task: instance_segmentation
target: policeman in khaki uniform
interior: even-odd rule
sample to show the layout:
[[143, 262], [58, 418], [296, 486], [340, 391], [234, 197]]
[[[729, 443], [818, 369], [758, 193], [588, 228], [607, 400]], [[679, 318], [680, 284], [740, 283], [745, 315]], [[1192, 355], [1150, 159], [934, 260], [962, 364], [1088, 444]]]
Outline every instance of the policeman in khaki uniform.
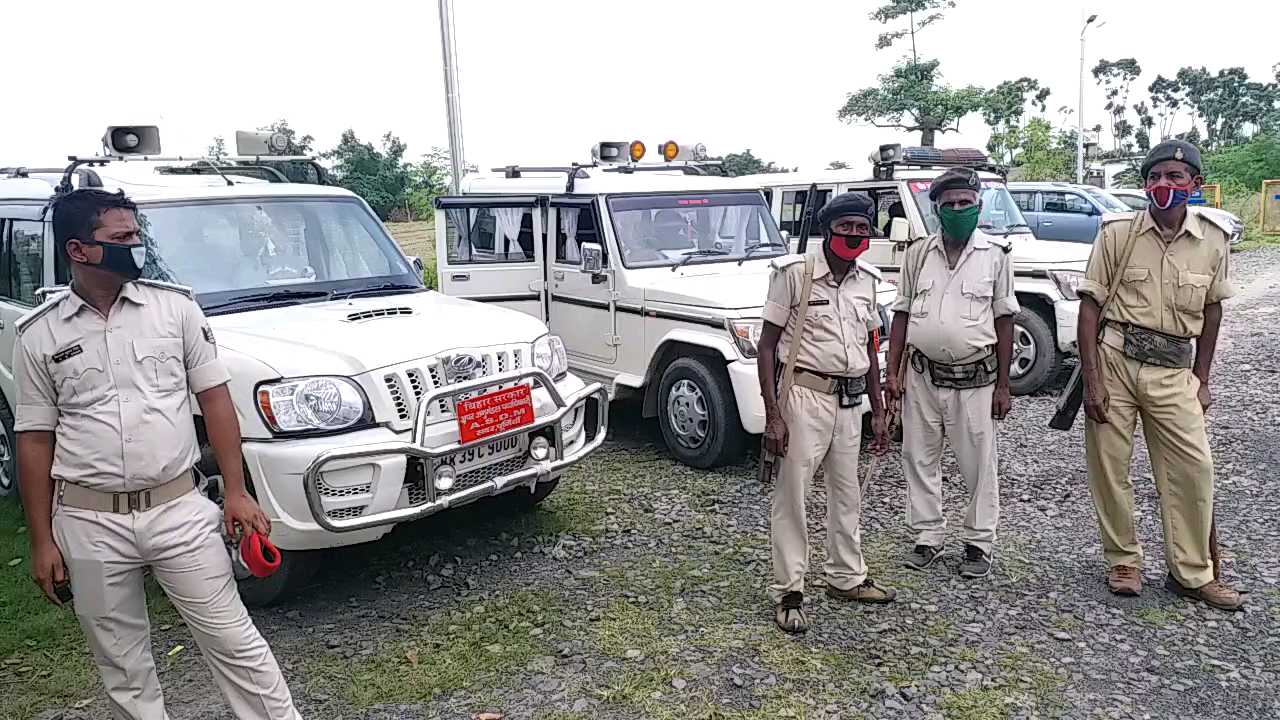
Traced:
[[[1141, 418], [1161, 507], [1170, 589], [1220, 609], [1235, 610], [1242, 605], [1241, 595], [1215, 578], [1210, 546], [1213, 504], [1213, 463], [1208, 444], [1204, 413], [1210, 403], [1209, 376], [1222, 314], [1221, 302], [1235, 293], [1228, 277], [1229, 231], [1186, 205], [1189, 196], [1201, 187], [1200, 153], [1189, 143], [1171, 139], [1152, 148], [1141, 167], [1150, 204], [1146, 211], [1105, 218], [1096, 240], [1084, 280], [1077, 290], [1082, 299], [1078, 336], [1085, 387], [1086, 440], [1089, 480], [1108, 568], [1108, 587], [1118, 595], [1140, 594], [1143, 553], [1135, 534], [1133, 485], [1129, 472], [1136, 419]], [[1104, 329], [1098, 342], [1099, 310], [1105, 303]], [[1114, 285], [1116, 297], [1107, 297]]]
[[[825, 238], [821, 252], [813, 256], [809, 303], [802, 325], [798, 320], [808, 264], [804, 256], [790, 255], [774, 261], [759, 348], [759, 372], [766, 411], [765, 449], [780, 457], [781, 466], [772, 498], [771, 537], [774, 581], [768, 589], [778, 627], [790, 633], [805, 632], [809, 624], [803, 609], [803, 586], [808, 563], [808, 543], [805, 501], [809, 485], [819, 465], [824, 468], [827, 496], [826, 593], [833, 598], [883, 604], [893, 600], [896, 592], [875, 583], [868, 575], [860, 544], [860, 493], [858, 463], [862, 426], [861, 394], [868, 393], [873, 413], [873, 451], [882, 453], [887, 443], [873, 332], [881, 326], [874, 294], [880, 275], [874, 267], [856, 258], [869, 247], [874, 208], [868, 195], [854, 191], [835, 197], [816, 216]], [[782, 366], [794, 348], [796, 357], [792, 388], [782, 399], [778, 395]]]
[[[300, 717], [271, 650], [254, 625], [238, 595], [222, 530], [269, 533], [270, 523], [244, 487], [238, 423], [226, 385], [229, 379], [201, 310], [187, 289], [138, 280], [145, 257], [134, 206], [124, 195], [84, 188], [60, 197], [52, 207], [55, 239], [72, 263], [72, 290], [59, 294], [19, 321], [13, 369], [18, 392], [16, 424], [21, 490], [30, 535], [34, 578], [52, 602], [62, 604], [68, 575], [74, 609], [90, 645], [106, 689], [112, 716], [120, 720], [161, 720], [167, 716], [152, 654], [143, 586], [143, 568], [147, 565], [184, 619], [232, 710], [241, 719], [293, 720]], [[191, 470], [199, 457], [190, 397], [195, 394], [225, 483], [225, 513], [195, 489]]]
[[[1020, 309], [1014, 293], [1009, 241], [987, 235], [976, 229], [981, 208], [979, 175], [969, 168], [951, 168], [932, 183], [929, 193], [942, 226], [940, 232], [909, 247], [902, 263], [888, 357], [887, 393], [893, 403], [903, 398], [903, 471], [908, 487], [907, 525], [917, 536], [906, 566], [923, 571], [943, 555], [946, 523], [942, 505], [941, 460], [944, 437], [949, 437], [969, 494], [963, 537], [966, 552], [958, 570], [962, 577], [979, 578], [989, 574], [999, 512], [996, 442], [997, 423], [1010, 410], [1009, 367], [1012, 349], [1012, 318]], [[900, 386], [894, 370], [907, 361], [905, 386]]]

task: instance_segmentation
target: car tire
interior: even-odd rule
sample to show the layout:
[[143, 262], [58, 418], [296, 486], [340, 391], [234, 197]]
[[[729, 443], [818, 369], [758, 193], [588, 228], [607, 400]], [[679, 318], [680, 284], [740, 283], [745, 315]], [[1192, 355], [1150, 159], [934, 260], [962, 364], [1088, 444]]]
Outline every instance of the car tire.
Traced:
[[1060, 370], [1063, 358], [1057, 349], [1052, 325], [1037, 309], [1025, 308], [1014, 318], [1013, 337], [1013, 354], [1010, 371], [1010, 390], [1012, 395], [1018, 396], [1031, 394], [1043, 388]]
[[249, 607], [266, 607], [274, 604], [295, 594], [311, 580], [326, 552], [322, 550], [310, 551], [296, 551], [280, 550], [281, 564], [275, 572], [264, 578], [251, 577], [237, 580], [238, 591], [244, 604]]
[[670, 363], [662, 373], [658, 395], [658, 419], [664, 439], [673, 456], [682, 463], [701, 470], [740, 460], [745, 434], [741, 425], [734, 396], [725, 369], [699, 357], [681, 357]]
[[12, 412], [4, 399], [0, 397], [0, 422], [3, 426], [3, 431], [0, 435], [0, 497], [5, 497], [16, 493], [18, 489], [16, 454], [16, 447], [15, 420]]
[[516, 506], [517, 510], [534, 508], [543, 502], [557, 488], [560, 479], [558, 477], [547, 481], [538, 483], [531, 493], [526, 487], [517, 488], [501, 496], [503, 499], [507, 499]]

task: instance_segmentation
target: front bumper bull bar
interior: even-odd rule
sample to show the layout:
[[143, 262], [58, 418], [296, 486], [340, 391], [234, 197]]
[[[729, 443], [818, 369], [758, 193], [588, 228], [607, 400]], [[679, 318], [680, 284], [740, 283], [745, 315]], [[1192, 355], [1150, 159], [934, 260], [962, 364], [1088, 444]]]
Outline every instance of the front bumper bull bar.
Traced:
[[[415, 520], [479, 498], [497, 494], [513, 486], [533, 486], [572, 466], [599, 448], [607, 434], [608, 398], [606, 389], [599, 383], [592, 383], [567, 397], [561, 394], [548, 374], [536, 367], [505, 372], [431, 390], [419, 398], [412, 440], [367, 444], [324, 451], [313, 460], [303, 475], [304, 491], [311, 514], [318, 525], [331, 532], [344, 532]], [[530, 379], [543, 387], [556, 406], [556, 410], [528, 425], [498, 433], [467, 444], [456, 442], [436, 447], [427, 447], [427, 416], [430, 408], [441, 399], [500, 385], [507, 386]], [[422, 461], [427, 498], [425, 503], [347, 518], [330, 518], [324, 509], [318, 483], [326, 466], [339, 462], [371, 458], [385, 455], [402, 455]], [[554, 447], [552, 455], [518, 470], [452, 493], [442, 494], [435, 489], [433, 460], [449, 456], [465, 448], [517, 435], [535, 433], [549, 428], [553, 431]], [[585, 415], [587, 401], [594, 397], [598, 403], [596, 435], [570, 454], [564, 455], [565, 442], [561, 420], [580, 404]]]

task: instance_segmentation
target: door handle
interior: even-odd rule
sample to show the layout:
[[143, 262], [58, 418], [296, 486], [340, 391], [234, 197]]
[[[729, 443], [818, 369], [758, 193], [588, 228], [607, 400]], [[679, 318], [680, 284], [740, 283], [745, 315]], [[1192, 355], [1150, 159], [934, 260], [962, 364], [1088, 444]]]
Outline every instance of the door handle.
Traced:
[[470, 280], [470, 273], [455, 273], [450, 276], [450, 280], [457, 282], [465, 282]]
[[558, 281], [563, 281], [565, 278], [565, 273], [562, 271], [554, 271], [553, 274], [554, 279]]
[[1049, 221], [1045, 220], [1040, 222], [1041, 227], [1042, 226], [1051, 226], [1055, 223], [1053, 221]]

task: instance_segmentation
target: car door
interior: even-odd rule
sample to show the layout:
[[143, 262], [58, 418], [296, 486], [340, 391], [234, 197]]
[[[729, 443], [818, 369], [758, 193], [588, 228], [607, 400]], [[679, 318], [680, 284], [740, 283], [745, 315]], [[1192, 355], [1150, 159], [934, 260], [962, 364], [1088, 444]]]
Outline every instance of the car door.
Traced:
[[436, 200], [437, 262], [440, 291], [445, 294], [477, 301], [495, 303], [517, 310], [546, 321], [544, 249], [544, 208], [537, 196], [448, 196]]
[[44, 285], [46, 251], [46, 224], [41, 220], [6, 218], [0, 217], [0, 378], [5, 396], [12, 402], [16, 392], [13, 380], [12, 358], [16, 340], [16, 325], [18, 320], [40, 303], [36, 291]]
[[1040, 216], [1038, 208], [1039, 194], [1035, 189], [1016, 189], [1010, 188], [1010, 193], [1035, 237], [1040, 238], [1038, 227]]
[[1038, 235], [1041, 239], [1077, 242], [1092, 242], [1096, 237], [1100, 214], [1089, 200], [1073, 190], [1046, 190], [1041, 192], [1042, 215], [1039, 221], [1040, 231]]
[[[550, 198], [548, 205], [548, 219], [545, 255], [548, 259], [549, 328], [561, 337], [571, 358], [612, 365], [617, 362], [619, 337], [612, 275], [609, 269], [612, 258], [602, 229], [600, 209], [596, 198]], [[584, 243], [596, 243], [605, 249], [604, 273], [582, 273], [580, 247]]]

